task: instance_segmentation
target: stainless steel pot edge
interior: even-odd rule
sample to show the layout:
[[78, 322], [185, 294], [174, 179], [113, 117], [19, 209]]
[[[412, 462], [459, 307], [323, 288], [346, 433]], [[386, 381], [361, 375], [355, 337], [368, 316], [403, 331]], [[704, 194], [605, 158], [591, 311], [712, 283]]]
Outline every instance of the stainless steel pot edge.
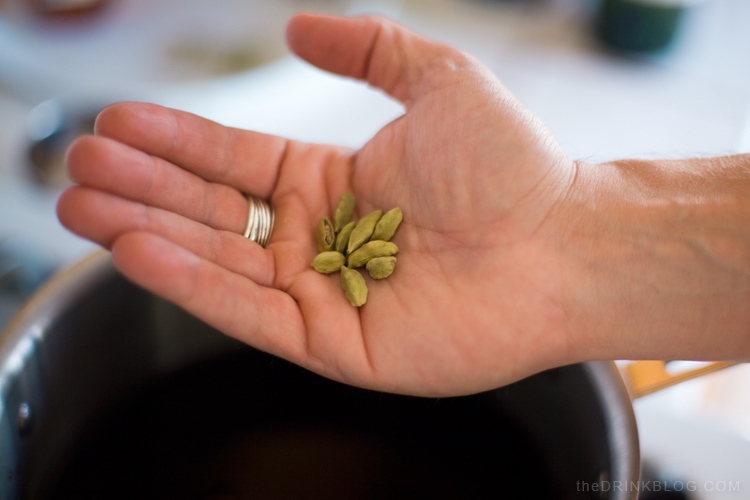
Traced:
[[0, 335], [0, 419], [6, 410], [3, 406], [10, 385], [25, 365], [28, 358], [33, 355], [37, 344], [42, 342], [52, 319], [57, 317], [60, 311], [74, 303], [83, 292], [90, 289], [94, 284], [108, 278], [107, 273], [91, 272], [95, 269], [104, 269], [109, 265], [112, 274], [117, 272], [110, 263], [110, 253], [101, 249], [71, 267], [60, 272], [54, 276], [36, 292], [30, 301], [23, 307]]
[[[583, 364], [584, 369], [590, 374], [593, 386], [602, 405], [606, 420], [608, 439], [612, 452], [610, 470], [604, 471], [600, 477], [600, 490], [606, 490], [606, 494], [600, 497], [604, 500], [637, 500], [640, 475], [640, 453], [636, 420], [629, 394], [618, 369], [613, 361], [594, 361]], [[616, 483], [609, 478], [626, 478], [629, 484]]]
[[[0, 418], [8, 411], [14, 411], [14, 408], [3, 408], [7, 393], [30, 357], [34, 355], [39, 344], [43, 342], [51, 321], [93, 287], [117, 274], [108, 251], [99, 251], [49, 280], [20, 311], [0, 336]], [[619, 488], [609, 482], [609, 478], [621, 478], [637, 482], [639, 478], [639, 449], [636, 423], [630, 398], [620, 373], [613, 362], [597, 361], [582, 364], [590, 377], [594, 389], [601, 402], [606, 421], [609, 445], [612, 451], [610, 467], [598, 480], [609, 490], [603, 500], [636, 500], [638, 491], [629, 484]]]

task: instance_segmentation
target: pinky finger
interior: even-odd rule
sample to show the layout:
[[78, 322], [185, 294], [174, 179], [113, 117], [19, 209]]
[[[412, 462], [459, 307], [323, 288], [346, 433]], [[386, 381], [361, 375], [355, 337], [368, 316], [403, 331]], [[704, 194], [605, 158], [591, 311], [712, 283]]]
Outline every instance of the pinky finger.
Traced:
[[112, 247], [113, 259], [116, 267], [129, 279], [141, 287], [174, 303], [224, 333], [259, 349], [303, 365], [307, 364], [305, 325], [297, 303], [287, 294], [279, 290], [260, 286], [253, 281], [219, 266], [157, 235], [143, 232], [126, 233], [118, 238]]

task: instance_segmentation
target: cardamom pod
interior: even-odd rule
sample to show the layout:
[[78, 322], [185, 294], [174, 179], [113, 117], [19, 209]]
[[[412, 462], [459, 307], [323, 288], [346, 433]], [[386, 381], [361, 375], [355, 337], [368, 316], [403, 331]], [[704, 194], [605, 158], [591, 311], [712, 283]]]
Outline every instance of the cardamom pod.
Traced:
[[387, 256], [385, 257], [377, 257], [370, 260], [366, 263], [366, 268], [373, 279], [384, 279], [391, 275], [396, 265], [397, 258], [392, 256]]
[[350, 236], [347, 248], [347, 254], [350, 254], [360, 247], [370, 239], [377, 223], [382, 215], [382, 210], [376, 210], [359, 219]]
[[378, 222], [370, 239], [371, 241], [374, 240], [390, 241], [400, 224], [403, 218], [400, 208], [397, 207], [384, 214]]
[[347, 264], [349, 268], [356, 268], [364, 266], [372, 259], [378, 257], [383, 257], [395, 255], [398, 251], [398, 246], [394, 243], [377, 240], [366, 243], [349, 255]]
[[318, 252], [322, 252], [331, 251], [334, 246], [336, 237], [333, 225], [327, 217], [322, 217], [319, 222], [316, 229], [316, 236]]
[[341, 282], [347, 299], [348, 299], [352, 306], [357, 307], [361, 306], [366, 303], [368, 291], [364, 278], [359, 271], [357, 271], [342, 265], [341, 270]]
[[316, 256], [312, 263], [312, 267], [318, 272], [324, 274], [330, 274], [339, 271], [345, 262], [345, 256], [339, 252], [333, 251], [325, 251]]
[[351, 221], [356, 202], [353, 194], [346, 192], [342, 196], [335, 210], [333, 220], [335, 232], [338, 232]]
[[337, 234], [334, 247], [336, 251], [341, 252], [342, 254], [346, 252], [351, 233], [356, 225], [357, 222], [351, 221], [342, 228]]

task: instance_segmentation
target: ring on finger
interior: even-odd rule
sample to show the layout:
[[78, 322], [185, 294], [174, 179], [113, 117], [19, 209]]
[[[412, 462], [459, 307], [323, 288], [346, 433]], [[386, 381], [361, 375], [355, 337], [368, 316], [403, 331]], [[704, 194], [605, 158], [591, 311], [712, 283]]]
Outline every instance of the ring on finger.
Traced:
[[247, 196], [248, 204], [248, 217], [243, 236], [257, 243], [264, 248], [268, 245], [272, 233], [275, 218], [273, 209], [268, 202], [259, 198], [251, 195]]

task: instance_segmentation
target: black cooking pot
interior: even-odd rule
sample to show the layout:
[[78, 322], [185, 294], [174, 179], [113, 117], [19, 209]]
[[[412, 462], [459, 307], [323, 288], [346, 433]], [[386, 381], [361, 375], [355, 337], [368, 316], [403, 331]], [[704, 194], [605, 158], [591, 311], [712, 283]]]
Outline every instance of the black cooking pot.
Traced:
[[262, 499], [535, 498], [635, 500], [637, 491], [625, 485], [639, 480], [638, 434], [630, 400], [616, 366], [610, 362], [592, 362], [553, 369], [499, 389], [464, 397], [432, 399], [400, 396], [359, 389], [333, 382], [227, 338], [181, 310], [128, 283], [114, 270], [108, 253], [100, 252], [51, 280], [19, 314], [0, 339], [0, 499]]

